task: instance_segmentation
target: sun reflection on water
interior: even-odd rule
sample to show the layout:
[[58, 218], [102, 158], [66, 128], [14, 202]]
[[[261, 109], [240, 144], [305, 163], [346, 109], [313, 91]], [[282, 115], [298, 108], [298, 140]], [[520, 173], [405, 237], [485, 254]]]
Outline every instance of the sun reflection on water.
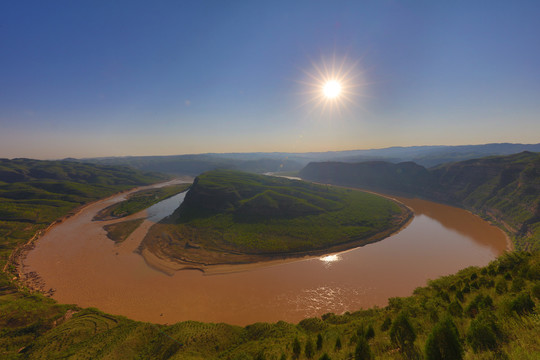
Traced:
[[333, 263], [341, 260], [341, 256], [338, 254], [332, 254], [334, 255], [329, 255], [321, 257], [318, 259], [321, 261], [326, 265], [330, 265]]

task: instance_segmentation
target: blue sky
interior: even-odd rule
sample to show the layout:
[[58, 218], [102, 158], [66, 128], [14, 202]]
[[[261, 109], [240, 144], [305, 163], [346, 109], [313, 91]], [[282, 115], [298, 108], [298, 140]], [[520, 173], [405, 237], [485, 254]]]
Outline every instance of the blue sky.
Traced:
[[[280, 151], [291, 152], [361, 149], [395, 146], [445, 144], [449, 145], [500, 142], [540, 143], [540, 2], [532, 1], [229, 1], [20, 1], [4, 1], [0, 6], [0, 157], [58, 158], [127, 155], [157, 155], [212, 152]], [[309, 75], [331, 63], [344, 64], [351, 75], [343, 81], [354, 88], [352, 93], [325, 109], [313, 101], [322, 91]]]

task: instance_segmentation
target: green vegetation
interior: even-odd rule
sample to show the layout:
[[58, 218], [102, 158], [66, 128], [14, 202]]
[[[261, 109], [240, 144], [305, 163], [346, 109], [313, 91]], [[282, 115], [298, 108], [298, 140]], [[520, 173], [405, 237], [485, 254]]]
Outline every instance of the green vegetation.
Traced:
[[27, 242], [38, 231], [44, 229], [56, 220], [82, 205], [140, 185], [145, 185], [165, 180], [169, 178], [159, 174], [147, 173], [124, 167], [101, 166], [65, 161], [44, 161], [25, 159], [16, 159], [12, 160], [0, 159], [0, 266], [3, 268], [14, 249], [19, 245]]
[[206, 171], [218, 169], [232, 169], [242, 171], [257, 173], [261, 173], [283, 171], [296, 171], [302, 168], [307, 162], [301, 158], [294, 160], [289, 159], [285, 154], [275, 154], [270, 157], [255, 153], [256, 154], [203, 154], [160, 156], [138, 156], [86, 159], [85, 161], [99, 164], [129, 166], [145, 171], [153, 171], [163, 173], [179, 175], [187, 175], [196, 176]]
[[[269, 256], [307, 253], [315, 251], [323, 251], [336, 246], [349, 247], [357, 246], [380, 239], [399, 228], [410, 217], [410, 212], [394, 202], [376, 195], [352, 190], [341, 189], [299, 181], [226, 170], [217, 170], [205, 173], [196, 178], [184, 201], [173, 217], [165, 223], [155, 225], [142, 244], [152, 251], [158, 251], [174, 258], [188, 258], [192, 261], [211, 264], [213, 259], [207, 254], [213, 252]], [[219, 262], [228, 261], [220, 257]], [[197, 251], [190, 251], [196, 245]]]
[[524, 152], [507, 156], [495, 156], [441, 165], [434, 168], [427, 169], [413, 163], [392, 164], [383, 162], [347, 163], [310, 163], [299, 173], [302, 178], [320, 182], [365, 188], [408, 196], [417, 196], [462, 207], [480, 215], [504, 228], [512, 237], [517, 250], [540, 250], [540, 175], [540, 153]]
[[438, 183], [441, 189], [433, 194], [433, 198], [461, 205], [466, 208], [495, 222], [505, 229], [512, 235], [516, 248], [522, 250], [540, 250], [540, 153], [524, 152], [516, 155], [491, 157], [443, 165], [431, 170], [432, 174], [438, 179]]
[[145, 185], [169, 179], [163, 175], [150, 173], [119, 166], [101, 166], [64, 161], [44, 161], [25, 159], [0, 159], [0, 269], [4, 270], [0, 274], [0, 358], [24, 358], [34, 339], [56, 326], [69, 317], [75, 307], [60, 304], [39, 294], [32, 294], [23, 288], [21, 284], [16, 282], [16, 266], [22, 245], [28, 242], [37, 232], [46, 228], [58, 219], [69, 214], [82, 205], [140, 185]]
[[459, 336], [458, 330], [451, 317], [447, 316], [441, 322], [437, 323], [428, 337], [425, 346], [425, 354], [427, 360], [442, 360], [446, 359], [450, 360], [453, 359], [458, 360], [463, 358], [463, 351]]
[[[257, 323], [244, 327], [188, 321], [170, 325], [155, 325], [106, 314], [94, 309], [82, 309], [72, 305], [62, 305], [40, 294], [30, 292], [14, 279], [9, 266], [0, 273], [0, 359], [222, 359], [306, 359], [306, 348], [313, 359], [444, 359], [448, 358], [479, 359], [536, 359], [540, 357], [540, 319], [538, 314], [540, 301], [540, 251], [507, 253], [483, 268], [471, 267], [454, 274], [430, 281], [427, 286], [416, 289], [411, 297], [389, 299], [388, 306], [338, 315], [329, 313], [319, 318], [304, 319], [297, 325], [280, 321], [274, 324]], [[71, 176], [69, 180], [47, 179], [46, 183], [60, 183], [57, 188], [64, 188], [70, 181], [83, 188], [87, 195], [50, 191], [36, 185], [40, 180], [24, 171], [1, 169], [9, 175], [0, 178], [0, 191], [9, 194], [0, 203], [12, 204], [11, 211], [2, 225], [0, 244], [3, 265], [15, 245], [28, 240], [34, 232], [83, 203], [137, 184], [114, 184], [114, 171], [105, 176], [112, 184], [83, 183], [82, 179]], [[70, 173], [69, 169], [80, 164], [44, 161]], [[16, 160], [18, 166], [30, 171], [31, 165], [45, 165], [29, 160]], [[27, 194], [8, 197], [20, 181]], [[23, 211], [25, 202], [32, 204], [34, 211], [43, 214], [37, 219], [31, 210]], [[64, 195], [64, 202], [55, 207], [48, 200], [58, 201]], [[11, 169], [6, 160], [1, 160], [2, 166]], [[84, 165], [89, 173], [95, 168]], [[102, 166], [95, 171], [106, 172]]]
[[133, 219], [135, 220], [130, 220], [112, 224], [107, 225], [102, 228], [107, 232], [107, 237], [112, 240], [116, 243], [120, 243], [127, 239], [131, 233], [137, 229], [142, 223], [145, 219]]
[[125, 217], [134, 214], [147, 208], [161, 201], [187, 190], [192, 184], [180, 184], [178, 185], [169, 186], [158, 188], [138, 191], [138, 192], [131, 194], [127, 200], [117, 203], [106, 208], [99, 212], [94, 218], [94, 220], [105, 220]]
[[[540, 253], [508, 253], [483, 268], [471, 267], [452, 275], [429, 282], [428, 286], [416, 289], [411, 297], [390, 299], [388, 307], [364, 310], [338, 315], [328, 313], [319, 318], [305, 319], [296, 325], [283, 322], [270, 323], [257, 323], [244, 327], [188, 321], [170, 325], [156, 325], [105, 314], [95, 309], [81, 309], [71, 305], [60, 305], [41, 295], [18, 291], [3, 274], [0, 286], [0, 354], [5, 359], [71, 358], [76, 359], [278, 359], [407, 359], [491, 359], [495, 358], [518, 359], [537, 359], [540, 355], [540, 324], [538, 313], [540, 301], [531, 294], [540, 281]], [[450, 305], [456, 300], [464, 308], [487, 297], [493, 300], [475, 313], [454, 316], [450, 314]], [[510, 283], [516, 279], [523, 280], [523, 288], [516, 292], [497, 293], [493, 285], [499, 278]], [[375, 330], [389, 322], [393, 325], [386, 331], [376, 331], [373, 337], [368, 339], [364, 335], [371, 324]], [[533, 307], [525, 306], [525, 311], [514, 303], [521, 298], [531, 299]], [[459, 300], [457, 295], [465, 285], [471, 290]], [[507, 273], [514, 280], [505, 280]]]

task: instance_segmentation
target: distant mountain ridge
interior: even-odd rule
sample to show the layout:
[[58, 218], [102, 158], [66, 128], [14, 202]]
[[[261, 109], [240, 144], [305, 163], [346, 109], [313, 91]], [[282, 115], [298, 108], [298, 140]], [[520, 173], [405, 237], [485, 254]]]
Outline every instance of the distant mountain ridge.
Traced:
[[494, 156], [445, 164], [429, 169], [410, 162], [394, 164], [382, 162], [345, 163], [331, 162], [309, 163], [300, 173], [301, 178], [308, 180], [339, 185], [364, 188], [383, 192], [409, 196], [418, 196], [463, 207], [488, 218], [505, 227], [514, 237], [514, 241], [518, 249], [532, 249], [540, 248], [540, 153], [524, 152], [506, 156]]
[[433, 167], [444, 163], [496, 155], [508, 155], [525, 151], [540, 152], [540, 144], [522, 144], [496, 143], [494, 144], [451, 146], [427, 146], [393, 147], [378, 149], [319, 152], [296, 153], [278, 152], [228, 153], [216, 153], [162, 156], [146, 156], [112, 157], [81, 159], [65, 159], [72, 161], [79, 161], [95, 163], [106, 165], [122, 165], [131, 166], [144, 171], [155, 171], [173, 174], [191, 175], [195, 176], [207, 171], [217, 169], [231, 169], [257, 173], [288, 171], [298, 171], [310, 162], [319, 161], [334, 161], [354, 163], [364, 161], [383, 161], [396, 163], [412, 161], [425, 167]]

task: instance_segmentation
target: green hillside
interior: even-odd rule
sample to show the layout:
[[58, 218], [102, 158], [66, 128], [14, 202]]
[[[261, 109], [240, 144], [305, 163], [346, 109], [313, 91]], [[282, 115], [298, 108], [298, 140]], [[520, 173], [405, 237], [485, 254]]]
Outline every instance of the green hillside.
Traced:
[[[81, 309], [71, 305], [60, 305], [40, 295], [19, 291], [3, 278], [0, 288], [0, 354], [3, 359], [239, 359], [409, 359], [537, 359], [540, 355], [540, 322], [537, 314], [540, 301], [540, 252], [507, 254], [483, 268], [470, 267], [452, 275], [429, 282], [428, 286], [416, 289], [413, 296], [402, 298], [391, 298], [387, 307], [364, 310], [338, 315], [330, 313], [318, 318], [305, 319], [296, 324], [282, 322], [272, 323], [257, 323], [244, 327], [188, 321], [170, 325], [158, 325], [130, 320], [123, 317], [105, 314], [95, 309]], [[454, 356], [440, 358], [441, 353]]]
[[[538, 359], [540, 355], [540, 323], [538, 314], [540, 301], [540, 251], [505, 254], [484, 268], [471, 267], [452, 275], [428, 282], [428, 286], [416, 289], [411, 297], [390, 299], [387, 307], [364, 310], [338, 315], [329, 313], [319, 318], [304, 319], [297, 324], [283, 322], [254, 324], [244, 327], [188, 321], [170, 325], [158, 325], [130, 320], [124, 317], [105, 314], [95, 309], [82, 309], [72, 305], [62, 305], [38, 293], [32, 293], [22, 287], [8, 267], [0, 274], [0, 358], [6, 359], [264, 359], [451, 359]], [[35, 199], [27, 192], [23, 199], [4, 197], [1, 204], [32, 203], [35, 210], [43, 210], [42, 223], [31, 217], [31, 211], [11, 214], [11, 220], [3, 221], [0, 243], [3, 254], [9, 254], [17, 243], [28, 240], [33, 232], [79, 205], [77, 201], [58, 203], [56, 197], [83, 196], [79, 194], [56, 192], [32, 186]], [[273, 193], [262, 195], [231, 191], [218, 207], [206, 203], [191, 216], [210, 215], [217, 210], [234, 212], [253, 201], [261, 204], [271, 213], [282, 196], [293, 196], [279, 190], [280, 186], [267, 184]], [[138, 180], [132, 179], [129, 184], [106, 185], [87, 183], [73, 175], [70, 179], [86, 192], [87, 201], [94, 200], [91, 194], [109, 195], [118, 189], [132, 187]], [[2, 159], [9, 176], [1, 178], [2, 187], [16, 188], [15, 176], [22, 176], [21, 184], [38, 180], [27, 175], [32, 168], [19, 165], [16, 172]], [[319, 214], [333, 210], [334, 202], [313, 202], [316, 190], [326, 186], [302, 189], [308, 196], [298, 198], [316, 207]], [[132, 171], [127, 169], [96, 169], [113, 182], [115, 171]], [[292, 214], [304, 214], [315, 209], [304, 206], [292, 206]], [[50, 164], [68, 173], [71, 165], [55, 162]], [[504, 194], [505, 187], [494, 186], [493, 199]], [[57, 183], [58, 189], [65, 189], [63, 181], [50, 178], [45, 183]], [[206, 190], [211, 192], [223, 182], [213, 182]], [[473, 191], [463, 193], [464, 199], [475, 199]], [[143, 176], [149, 182], [156, 178], [134, 172], [134, 177]], [[532, 182], [526, 176], [518, 188]], [[436, 170], [454, 172], [458, 167]], [[202, 198], [211, 194], [202, 191]], [[86, 167], [87, 171], [92, 172], [94, 167]], [[50, 205], [62, 203], [66, 207]], [[477, 188], [486, 182], [480, 180]]]
[[433, 192], [432, 198], [460, 205], [497, 223], [506, 229], [513, 237], [516, 247], [523, 250], [540, 250], [540, 153], [523, 152], [515, 155], [490, 157], [443, 165], [429, 170], [437, 180], [439, 190]]
[[64, 161], [45, 161], [25, 159], [16, 159], [12, 160], [0, 159], [0, 266], [3, 268], [13, 249], [18, 245], [27, 241], [39, 230], [45, 228], [57, 219], [65, 215], [79, 206], [136, 186], [149, 184], [168, 179], [162, 175], [154, 173], [147, 173], [126, 167], [103, 166]]
[[351, 164], [347, 163], [311, 163], [300, 172], [301, 177], [313, 181], [371, 189], [378, 191], [408, 196], [417, 196], [466, 208], [500, 225], [512, 236], [517, 249], [526, 250], [540, 250], [540, 153], [523, 152], [515, 155], [489, 157], [446, 164], [434, 168], [426, 169], [418, 165], [409, 163], [394, 164], [377, 162]]
[[352, 247], [380, 239], [399, 228], [410, 217], [410, 212], [392, 201], [375, 195], [357, 191], [340, 189], [299, 181], [226, 170], [218, 170], [205, 173], [196, 178], [184, 201], [173, 217], [161, 224], [154, 225], [142, 246], [153, 252], [163, 254], [171, 258], [207, 264], [220, 263], [253, 262], [252, 257], [242, 260], [237, 256], [224, 256], [228, 253], [267, 256], [282, 256], [324, 251], [337, 246]]

